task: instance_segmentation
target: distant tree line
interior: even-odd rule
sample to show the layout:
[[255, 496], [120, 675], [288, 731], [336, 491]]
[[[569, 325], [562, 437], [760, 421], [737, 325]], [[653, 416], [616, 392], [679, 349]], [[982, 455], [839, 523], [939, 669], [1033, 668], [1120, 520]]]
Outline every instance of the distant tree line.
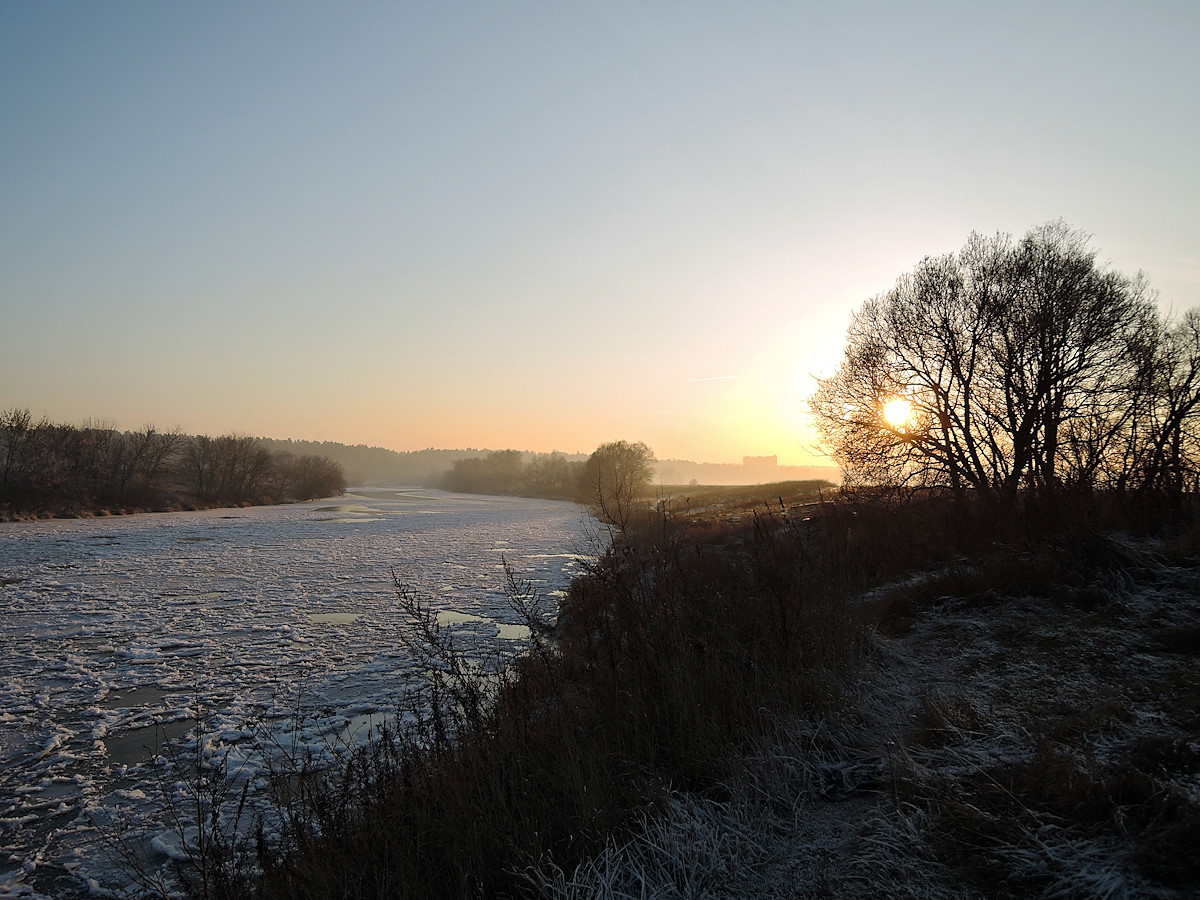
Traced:
[[349, 485], [413, 485], [437, 487], [452, 464], [457, 460], [477, 456], [486, 452], [476, 449], [426, 449], [411, 451], [397, 451], [385, 448], [363, 445], [349, 445], [328, 441], [283, 440], [264, 438], [260, 440], [263, 447], [273, 453], [286, 453], [326, 457], [340, 464], [345, 472]]
[[[446, 474], [457, 460], [485, 458], [491, 451], [484, 449], [426, 449], [407, 451], [398, 451], [376, 446], [349, 445], [338, 442], [261, 438], [261, 445], [270, 452], [323, 456], [339, 463], [345, 471], [348, 485], [402, 485], [438, 487], [443, 485]], [[750, 473], [742, 463], [698, 463], [690, 460], [658, 459], [654, 464], [657, 481], [678, 485], [692, 481], [707, 485], [742, 484], [764, 480], [759, 473]], [[797, 466], [779, 465], [769, 481], [826, 479], [835, 482], [840, 480], [840, 470], [834, 466]], [[522, 460], [524, 465], [548, 455], [556, 455], [569, 464], [586, 462], [588, 454], [571, 453], [541, 454], [522, 452]], [[557, 467], [556, 463], [548, 466], [547, 476]], [[533, 490], [546, 491], [544, 485]]]
[[973, 236], [959, 253], [924, 260], [887, 292], [867, 302], [853, 317], [841, 369], [820, 383], [810, 405], [827, 446], [851, 483], [938, 486], [1011, 504], [1023, 493], [1051, 499], [1065, 492], [1116, 491], [1135, 496], [1170, 496], [1200, 489], [1200, 309], [1177, 317], [1163, 314], [1143, 276], [1128, 277], [1099, 264], [1084, 235], [1058, 222], [1031, 230], [1022, 238]]
[[485, 456], [457, 459], [442, 477], [441, 486], [447, 490], [465, 493], [529, 496], [574, 501], [579, 499], [579, 485], [586, 462], [579, 460], [571, 460], [564, 453], [536, 454], [527, 455], [517, 450], [489, 451]]
[[443, 478], [442, 487], [456, 492], [527, 496], [575, 501], [592, 506], [602, 520], [623, 530], [628, 521], [631, 505], [644, 496], [653, 478], [654, 453], [642, 442], [615, 441], [601, 445], [585, 460], [572, 460], [562, 453], [539, 454], [529, 457], [516, 450], [493, 451], [484, 456], [457, 460]]
[[7, 516], [113, 510], [135, 510], [266, 503], [303, 500], [343, 493], [347, 482], [340, 464], [321, 456], [268, 451], [257, 438], [233, 434], [221, 436], [187, 435], [146, 425], [136, 431], [120, 431], [109, 423], [89, 421], [79, 425], [55, 424], [45, 419], [35, 420], [27, 409], [0, 411], [0, 514]]

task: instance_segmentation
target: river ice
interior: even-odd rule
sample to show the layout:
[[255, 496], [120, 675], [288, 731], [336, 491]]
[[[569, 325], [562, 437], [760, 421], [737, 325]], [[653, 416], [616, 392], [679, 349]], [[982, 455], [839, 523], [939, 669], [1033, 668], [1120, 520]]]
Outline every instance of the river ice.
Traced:
[[129, 878], [111, 859], [111, 827], [96, 827], [115, 813], [147, 830], [145, 862], [154, 867], [178, 852], [178, 836], [154, 819], [163, 797], [150, 752], [164, 737], [219, 748], [245, 778], [259, 773], [264, 735], [301, 750], [361, 739], [399, 704], [409, 663], [395, 635], [400, 624], [391, 573], [442, 610], [445, 624], [501, 644], [521, 634], [504, 602], [502, 558], [547, 595], [564, 589], [589, 548], [579, 506], [545, 501], [474, 497], [411, 489], [360, 489], [339, 499], [288, 506], [0, 525], [0, 897], [122, 896]]

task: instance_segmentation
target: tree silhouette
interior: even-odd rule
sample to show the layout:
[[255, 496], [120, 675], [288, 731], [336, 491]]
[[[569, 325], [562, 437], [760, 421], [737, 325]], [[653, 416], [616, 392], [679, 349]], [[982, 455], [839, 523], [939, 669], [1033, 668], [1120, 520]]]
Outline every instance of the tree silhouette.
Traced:
[[622, 534], [626, 532], [635, 502], [644, 495], [653, 478], [654, 452], [643, 442], [632, 443], [622, 440], [601, 445], [590, 456], [584, 467], [581, 483], [582, 498], [590, 504], [599, 520]]
[[[1144, 277], [1129, 278], [1098, 263], [1085, 235], [1058, 221], [1032, 230], [1021, 239], [973, 235], [959, 253], [925, 259], [887, 292], [868, 301], [852, 318], [843, 363], [833, 376], [820, 380], [810, 405], [825, 442], [851, 483], [938, 485], [961, 491], [969, 489], [1011, 501], [1023, 487], [1052, 495], [1063, 487], [1182, 490], [1194, 472], [1195, 427], [1200, 396], [1200, 313], [1191, 312], [1177, 323], [1162, 317]], [[912, 405], [906, 420], [882, 411], [898, 397]]]

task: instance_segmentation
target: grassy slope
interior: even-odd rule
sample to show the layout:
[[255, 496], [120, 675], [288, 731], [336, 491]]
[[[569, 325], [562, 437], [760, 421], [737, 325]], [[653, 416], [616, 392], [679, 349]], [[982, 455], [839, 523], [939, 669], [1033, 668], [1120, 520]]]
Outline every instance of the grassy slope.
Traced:
[[[624, 536], [565, 600], [553, 645], [542, 643], [515, 668], [488, 681], [460, 658], [413, 601], [412, 620], [424, 635], [431, 680], [404, 728], [359, 757], [346, 773], [288, 808], [291, 841], [265, 857], [266, 881], [234, 879], [214, 895], [283, 897], [512, 895], [581, 896], [1191, 896], [1200, 886], [1193, 848], [1200, 845], [1200, 684], [1196, 664], [1200, 610], [1194, 539], [1169, 543], [1017, 522], [1001, 530], [991, 518], [935, 502], [821, 501], [814, 494], [768, 486], [674, 495]], [[1076, 519], [1097, 523], [1094, 508]]]
[[539, 872], [543, 893], [560, 896], [637, 896], [648, 881], [651, 895], [784, 897], [931, 896], [1195, 896], [1200, 884], [1200, 596], [1200, 561], [1189, 543], [1085, 532], [1044, 541], [1000, 543], [981, 555], [954, 559], [852, 598], [848, 608], [872, 621], [869, 653], [846, 687], [842, 708], [791, 718], [777, 733], [758, 742], [731, 771], [722, 803], [688, 791], [676, 793], [662, 816], [648, 820], [640, 838], [606, 850], [568, 874], [550, 867]]

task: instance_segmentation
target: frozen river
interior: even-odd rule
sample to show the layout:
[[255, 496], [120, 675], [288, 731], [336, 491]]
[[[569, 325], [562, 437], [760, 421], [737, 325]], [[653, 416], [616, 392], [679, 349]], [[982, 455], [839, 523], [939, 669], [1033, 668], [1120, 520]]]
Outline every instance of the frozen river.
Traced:
[[391, 573], [432, 603], [476, 637], [503, 643], [521, 635], [504, 602], [502, 558], [547, 595], [564, 590], [588, 547], [581, 509], [573, 504], [521, 499], [471, 497], [424, 490], [353, 489], [344, 498], [289, 506], [0, 525], [0, 898], [119, 893], [123, 881], [91, 822], [119, 810], [134, 823], [149, 823], [150, 862], [162, 862], [178, 847], [167, 828], [155, 835], [152, 814], [161, 801], [149, 750], [161, 736], [194, 740], [196, 720], [203, 719], [205, 739], [230, 754], [231, 764], [253, 771], [255, 746], [276, 722], [281, 738], [316, 745], [332, 735], [354, 739], [396, 708], [409, 666], [395, 634], [400, 625]]

